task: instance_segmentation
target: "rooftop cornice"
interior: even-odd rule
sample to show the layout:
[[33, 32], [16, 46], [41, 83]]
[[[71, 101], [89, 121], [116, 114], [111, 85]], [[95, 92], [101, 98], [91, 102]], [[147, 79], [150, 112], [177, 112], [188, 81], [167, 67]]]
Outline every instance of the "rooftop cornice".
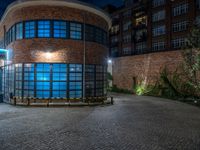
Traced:
[[52, 6], [65, 6], [67, 7], [74, 8], [90, 12], [97, 15], [101, 17], [106, 20], [110, 28], [112, 24], [112, 22], [110, 17], [111, 16], [99, 8], [93, 5], [82, 2], [75, 0], [19, 0], [12, 3], [8, 6], [1, 19], [0, 23], [1, 25], [4, 21], [8, 13], [12, 10], [20, 9], [21, 8], [25, 7], [41, 5]]

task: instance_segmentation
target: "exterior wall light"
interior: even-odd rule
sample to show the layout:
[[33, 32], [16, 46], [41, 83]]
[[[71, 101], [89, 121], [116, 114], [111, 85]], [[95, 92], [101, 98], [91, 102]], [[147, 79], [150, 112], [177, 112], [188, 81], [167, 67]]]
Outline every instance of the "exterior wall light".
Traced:
[[108, 64], [112, 64], [112, 60], [110, 59], [108, 59]]
[[47, 53], [46, 51], [45, 56], [47, 59], [51, 59], [52, 57], [52, 53], [48, 52]]

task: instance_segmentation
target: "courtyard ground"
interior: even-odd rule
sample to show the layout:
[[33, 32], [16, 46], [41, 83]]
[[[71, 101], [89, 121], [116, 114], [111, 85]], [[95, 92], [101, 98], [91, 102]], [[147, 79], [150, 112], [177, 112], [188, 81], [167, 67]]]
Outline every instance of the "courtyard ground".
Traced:
[[108, 106], [86, 107], [45, 108], [35, 108], [17, 107], [5, 104], [0, 104], [0, 150], [200, 150], [200, 109], [197, 107], [175, 101], [151, 97], [147, 97], [118, 94], [113, 94], [116, 104]]

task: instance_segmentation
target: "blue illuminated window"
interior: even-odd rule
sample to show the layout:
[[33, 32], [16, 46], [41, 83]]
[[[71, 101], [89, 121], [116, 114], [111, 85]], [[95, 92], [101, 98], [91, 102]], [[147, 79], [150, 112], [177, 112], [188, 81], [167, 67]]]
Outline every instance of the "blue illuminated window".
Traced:
[[70, 38], [72, 39], [76, 39], [81, 40], [82, 38], [82, 25], [79, 23], [70, 23]]
[[67, 38], [67, 23], [64, 21], [54, 21], [54, 27], [53, 25], [54, 29], [54, 38]]
[[16, 39], [23, 39], [23, 23], [19, 23], [17, 24], [16, 25]]
[[50, 37], [50, 21], [38, 21], [38, 37], [41, 38], [46, 38]]
[[31, 22], [26, 22], [25, 25], [25, 38], [34, 38], [35, 36], [35, 22], [33, 21], [29, 21]]

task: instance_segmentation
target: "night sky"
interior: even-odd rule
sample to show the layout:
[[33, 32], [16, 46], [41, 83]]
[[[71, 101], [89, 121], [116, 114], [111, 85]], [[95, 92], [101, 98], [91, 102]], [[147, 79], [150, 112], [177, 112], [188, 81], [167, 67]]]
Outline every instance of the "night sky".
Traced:
[[[122, 5], [123, 4], [123, 0], [81, 0], [81, 1], [93, 4], [97, 6], [102, 7], [108, 4], [114, 5], [117, 6], [117, 7]], [[7, 6], [8, 5], [14, 1], [16, 0], [0, 0], [0, 17], [1, 17], [5, 10]]]

